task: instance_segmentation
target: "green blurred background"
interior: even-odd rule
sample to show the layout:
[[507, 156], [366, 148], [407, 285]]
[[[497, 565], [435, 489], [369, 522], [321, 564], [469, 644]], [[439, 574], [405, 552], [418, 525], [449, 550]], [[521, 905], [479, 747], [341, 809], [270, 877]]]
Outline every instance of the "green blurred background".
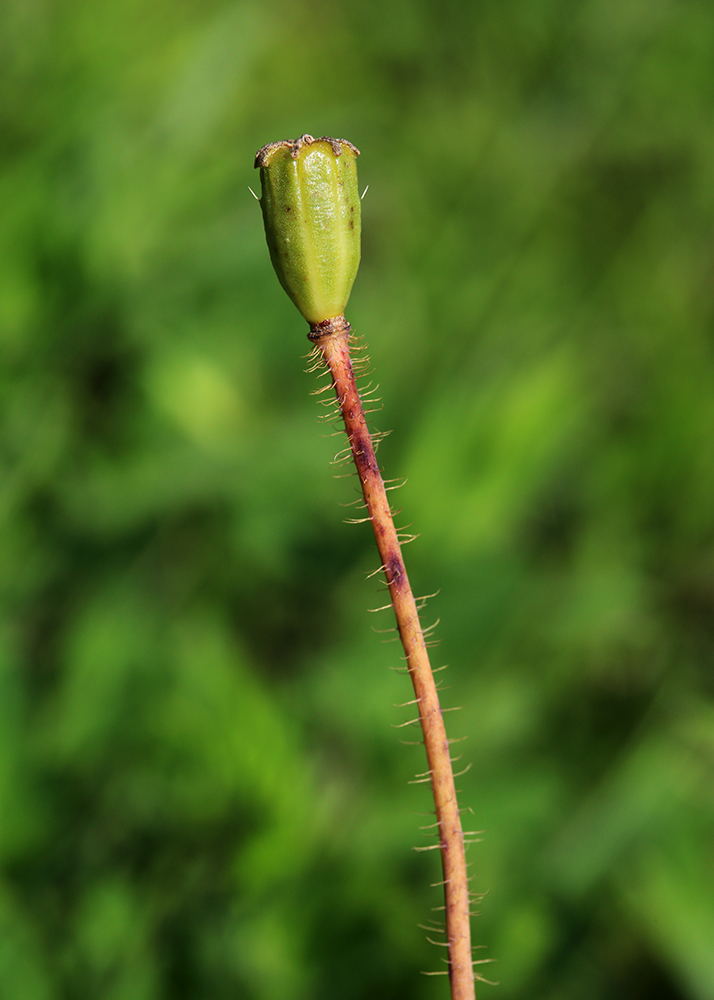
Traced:
[[0, 10], [0, 383], [0, 587], [0, 997], [10, 1000], [285, 1000], [446, 999], [447, 980], [420, 976], [444, 958], [419, 929], [440, 902], [438, 857], [417, 852], [430, 807], [427, 787], [407, 783], [425, 767], [420, 747], [402, 745], [409, 688], [396, 645], [381, 642], [391, 619], [366, 610], [384, 603], [368, 526], [345, 526], [356, 481], [335, 478], [329, 462], [343, 444], [324, 435], [305, 362], [307, 329], [273, 276], [252, 187], [257, 147], [306, 132], [346, 137], [362, 149], [363, 261], [347, 316], [368, 342], [384, 408], [370, 419], [393, 432], [379, 450], [386, 475], [408, 477], [395, 502], [420, 538], [405, 551], [417, 594], [434, 592], [424, 622], [441, 619], [435, 665], [445, 663], [449, 728], [473, 768], [458, 783], [484, 841], [470, 848], [475, 890], [487, 892], [473, 930], [497, 987], [481, 986], [478, 994], [510, 1000], [714, 999], [714, 130], [714, 8], [708, 0], [246, 0], [6, 1]]

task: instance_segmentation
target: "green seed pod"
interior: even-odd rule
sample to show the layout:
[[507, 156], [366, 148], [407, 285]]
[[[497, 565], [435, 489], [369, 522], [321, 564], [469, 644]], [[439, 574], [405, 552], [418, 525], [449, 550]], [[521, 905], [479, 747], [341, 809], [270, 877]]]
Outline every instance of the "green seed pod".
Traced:
[[292, 142], [284, 141], [266, 145], [256, 155], [255, 166], [260, 168], [262, 196], [260, 200], [267, 241], [273, 266], [282, 285], [305, 319], [313, 326], [343, 314], [360, 263], [360, 198], [358, 193], [356, 161], [359, 152], [350, 142], [324, 137], [316, 139], [308, 134]]

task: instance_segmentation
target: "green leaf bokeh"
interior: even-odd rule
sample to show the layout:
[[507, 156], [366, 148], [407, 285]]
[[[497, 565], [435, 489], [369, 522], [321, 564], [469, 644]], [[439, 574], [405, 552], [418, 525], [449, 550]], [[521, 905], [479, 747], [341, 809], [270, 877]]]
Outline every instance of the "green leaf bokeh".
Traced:
[[447, 997], [446, 980], [419, 976], [443, 959], [419, 928], [439, 903], [437, 856], [411, 850], [427, 842], [428, 788], [408, 783], [425, 765], [401, 707], [412, 696], [382, 611], [369, 526], [346, 526], [356, 481], [334, 478], [329, 462], [343, 445], [318, 423], [314, 376], [304, 375], [307, 329], [271, 273], [259, 212], [249, 192], [257, 148], [307, 132], [348, 138], [362, 150], [363, 260], [347, 316], [367, 341], [384, 402], [373, 423], [394, 433], [379, 448], [387, 477], [408, 477], [394, 502], [419, 538], [405, 553], [417, 593], [433, 593], [424, 622], [441, 618], [434, 665], [446, 664], [444, 702], [468, 772], [458, 782], [483, 841], [470, 847], [475, 890], [487, 892], [473, 936], [498, 963], [485, 967], [502, 1000], [714, 1000], [714, 144], [714, 8], [703, 0], [388, 1], [264, 0], [257, 2], [10, 0], [0, 10], [0, 259], [0, 692], [0, 996], [25, 1000], [333, 1000]]

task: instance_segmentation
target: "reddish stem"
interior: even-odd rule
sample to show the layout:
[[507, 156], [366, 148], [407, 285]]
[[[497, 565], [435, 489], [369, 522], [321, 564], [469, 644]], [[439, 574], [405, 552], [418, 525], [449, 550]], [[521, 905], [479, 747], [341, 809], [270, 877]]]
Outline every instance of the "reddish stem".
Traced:
[[449, 747], [436, 688], [415, 601], [404, 564], [396, 530], [355, 379], [349, 348], [350, 328], [342, 316], [312, 327], [310, 337], [320, 352], [330, 372], [373, 529], [416, 697], [424, 739], [435, 805], [444, 875], [446, 927], [452, 1000], [475, 1000], [470, 936], [470, 902], [463, 836]]

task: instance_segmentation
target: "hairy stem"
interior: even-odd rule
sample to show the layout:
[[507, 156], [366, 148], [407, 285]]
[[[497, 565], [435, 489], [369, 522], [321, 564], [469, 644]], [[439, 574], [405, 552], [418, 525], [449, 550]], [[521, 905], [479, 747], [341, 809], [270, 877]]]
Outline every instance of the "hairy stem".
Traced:
[[310, 336], [330, 372], [377, 544], [418, 706], [435, 806], [444, 878], [446, 927], [452, 1000], [475, 1000], [470, 936], [470, 904], [463, 834], [454, 781], [450, 752], [438, 696], [416, 605], [402, 557], [400, 545], [356, 382], [350, 355], [350, 328], [343, 316], [312, 326]]

